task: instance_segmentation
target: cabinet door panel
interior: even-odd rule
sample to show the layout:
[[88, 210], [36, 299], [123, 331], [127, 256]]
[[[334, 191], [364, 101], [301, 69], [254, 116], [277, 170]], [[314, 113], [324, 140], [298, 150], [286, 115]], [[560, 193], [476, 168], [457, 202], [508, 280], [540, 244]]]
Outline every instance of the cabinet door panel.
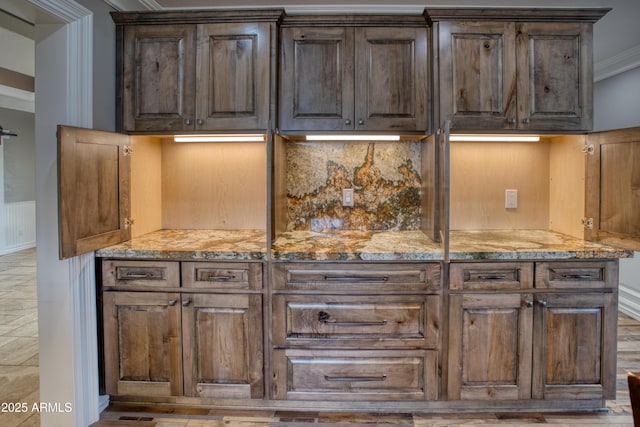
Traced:
[[124, 27], [123, 124], [125, 131], [169, 131], [192, 130], [195, 108], [195, 104], [193, 96], [195, 88], [195, 25], [157, 25], [149, 26], [142, 25]]
[[280, 127], [284, 130], [353, 130], [354, 95], [353, 54], [354, 48], [353, 29], [345, 28], [283, 28], [282, 33], [280, 84]]
[[130, 239], [130, 229], [124, 221], [130, 216], [130, 157], [126, 155], [124, 147], [129, 143], [129, 137], [120, 134], [66, 126], [58, 126], [58, 168], [59, 180], [58, 184], [60, 237], [60, 259], [72, 257], [125, 241]]
[[355, 95], [356, 103], [355, 130], [402, 130], [417, 131], [427, 129], [427, 41], [426, 28], [358, 28], [356, 32], [356, 90]]
[[204, 24], [198, 26], [198, 44], [197, 107], [196, 130], [238, 129], [266, 129], [268, 125], [270, 60], [269, 24]]
[[441, 120], [452, 120], [451, 130], [462, 129], [513, 129], [517, 126], [516, 119], [516, 73], [514, 24], [504, 22], [488, 23], [458, 22], [460, 23], [442, 22], [439, 26]]
[[553, 23], [528, 23], [518, 25], [517, 32], [518, 72], [519, 76], [518, 97], [518, 110], [523, 114], [519, 119], [521, 128], [540, 130], [587, 130], [591, 129], [592, 103], [592, 66], [591, 41], [591, 24], [567, 23], [560, 25]]
[[182, 294], [184, 352], [185, 396], [228, 398], [259, 398], [263, 396], [262, 304], [260, 295], [232, 295]]
[[617, 316], [615, 308], [616, 295], [612, 293], [594, 293], [590, 294], [549, 294], [538, 296], [534, 342], [535, 354], [534, 358], [533, 397], [540, 399], [602, 399], [615, 397], [616, 359], [616, 338]]
[[179, 293], [138, 292], [104, 292], [105, 373], [107, 393], [118, 395], [159, 396], [176, 396], [182, 394], [182, 385], [180, 319]]
[[531, 397], [531, 359], [532, 355], [531, 336], [533, 317], [533, 309], [525, 302], [533, 300], [531, 295], [509, 294], [496, 295], [478, 294], [459, 294], [450, 296], [450, 323], [448, 395], [450, 399], [526, 399]]

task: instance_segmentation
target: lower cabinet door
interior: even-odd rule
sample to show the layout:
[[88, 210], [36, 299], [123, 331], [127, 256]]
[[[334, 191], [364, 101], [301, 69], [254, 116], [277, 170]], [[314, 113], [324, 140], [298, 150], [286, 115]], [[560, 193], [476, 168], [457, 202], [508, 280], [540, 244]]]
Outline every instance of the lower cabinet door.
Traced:
[[149, 292], [104, 292], [104, 325], [105, 385], [107, 393], [117, 395], [160, 396], [177, 396], [182, 394], [182, 350], [179, 293]]
[[616, 293], [612, 292], [594, 293], [571, 293], [543, 294], [536, 297], [536, 319], [534, 329], [534, 356], [533, 399], [615, 399], [617, 327]]
[[182, 320], [184, 352], [184, 392], [185, 396], [209, 397], [230, 399], [237, 398], [260, 398], [264, 397], [263, 364], [262, 304], [261, 295], [241, 294], [191, 294], [183, 293], [182, 298]]
[[450, 295], [447, 397], [451, 400], [518, 400], [531, 398], [531, 392], [533, 301], [531, 294], [506, 294], [460, 294]]
[[378, 351], [368, 350], [356, 351], [334, 350], [304, 350], [284, 349], [273, 351], [273, 398], [278, 399], [313, 400], [435, 400], [438, 396], [438, 378], [437, 351], [411, 350], [390, 350]]

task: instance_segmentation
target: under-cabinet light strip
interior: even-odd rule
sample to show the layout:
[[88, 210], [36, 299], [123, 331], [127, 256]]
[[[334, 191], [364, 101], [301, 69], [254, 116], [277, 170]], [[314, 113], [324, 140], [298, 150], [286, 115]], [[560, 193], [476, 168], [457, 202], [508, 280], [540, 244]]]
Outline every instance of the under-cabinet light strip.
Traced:
[[540, 137], [536, 135], [461, 135], [450, 135], [450, 141], [483, 142], [538, 142], [540, 139]]
[[264, 142], [266, 137], [262, 134], [220, 134], [216, 135], [178, 135], [174, 136], [174, 141], [177, 142]]
[[400, 141], [400, 135], [357, 135], [307, 135], [306, 138], [307, 141]]

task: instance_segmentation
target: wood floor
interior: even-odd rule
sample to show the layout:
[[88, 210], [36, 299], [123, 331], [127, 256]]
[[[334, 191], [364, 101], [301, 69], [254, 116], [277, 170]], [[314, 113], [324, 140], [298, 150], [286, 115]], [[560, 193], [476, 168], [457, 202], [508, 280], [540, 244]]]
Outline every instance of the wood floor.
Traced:
[[[353, 427], [379, 425], [408, 427], [447, 426], [517, 426], [537, 424], [560, 427], [576, 427], [633, 426], [625, 373], [630, 370], [640, 370], [640, 323], [624, 315], [619, 315], [617, 400], [608, 402], [607, 412], [588, 414], [550, 414], [546, 413], [502, 414], [498, 413], [462, 415], [458, 414], [375, 414], [260, 411], [223, 411], [192, 408], [178, 410], [174, 408], [118, 406], [112, 404], [91, 427], [301, 427], [346, 425]], [[0, 257], [0, 404], [26, 403], [30, 409], [33, 404], [39, 402], [37, 314], [35, 275], [35, 250], [29, 250]], [[3, 411], [0, 407], [0, 427], [27, 427], [40, 425], [39, 414], [29, 411], [25, 412]]]

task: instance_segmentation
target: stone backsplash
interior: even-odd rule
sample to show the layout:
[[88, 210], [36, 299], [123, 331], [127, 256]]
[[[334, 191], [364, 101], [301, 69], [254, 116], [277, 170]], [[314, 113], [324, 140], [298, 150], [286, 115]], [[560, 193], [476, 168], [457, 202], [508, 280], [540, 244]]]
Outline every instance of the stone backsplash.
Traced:
[[[421, 178], [420, 174], [421, 152], [420, 142], [347, 142], [343, 143], [329, 142], [292, 142], [287, 144], [287, 231], [304, 230], [320, 231], [333, 230], [416, 230], [420, 229]], [[342, 207], [342, 189], [354, 189], [354, 207]]]

